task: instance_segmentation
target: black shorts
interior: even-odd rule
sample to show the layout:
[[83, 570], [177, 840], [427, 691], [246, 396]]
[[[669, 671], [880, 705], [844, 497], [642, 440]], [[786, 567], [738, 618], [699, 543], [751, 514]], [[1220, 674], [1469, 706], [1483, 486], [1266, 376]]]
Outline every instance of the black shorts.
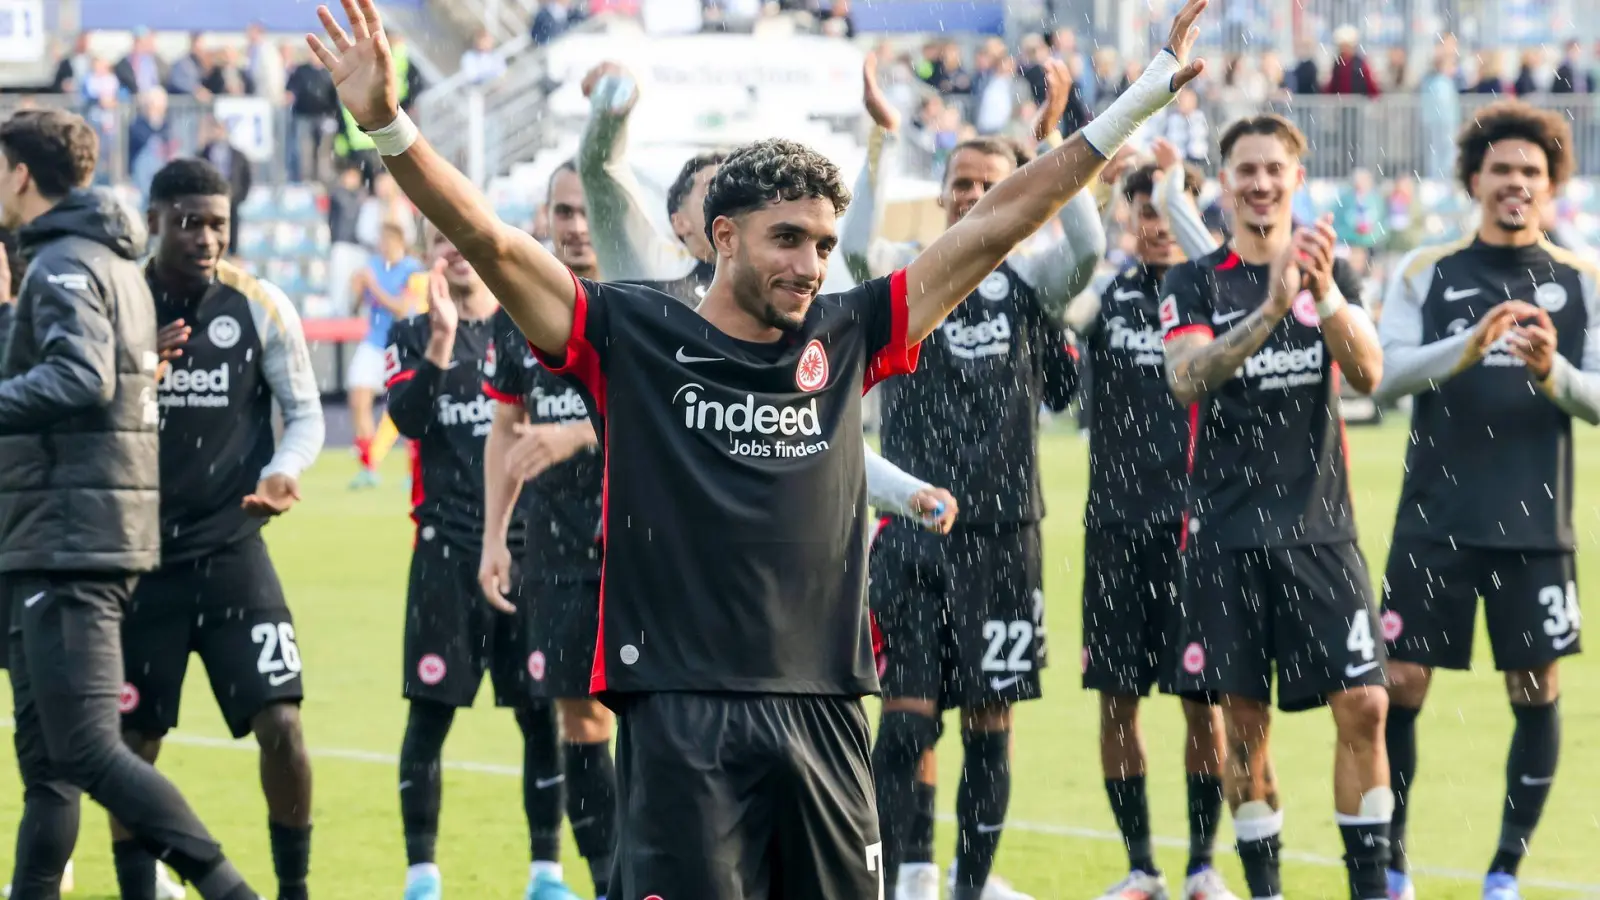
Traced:
[[249, 734], [253, 717], [273, 702], [299, 702], [303, 696], [302, 662], [293, 619], [263, 538], [257, 534], [195, 559], [168, 564], [140, 578], [129, 603], [121, 631], [125, 679], [120, 704], [123, 728], [148, 736], [160, 736], [178, 725], [182, 690], [191, 652], [199, 655], [227, 726], [235, 738]]
[[566, 581], [533, 581], [523, 592], [525, 599], [518, 607], [527, 609], [527, 632], [529, 689], [534, 697], [550, 699], [581, 698], [591, 696], [590, 685], [598, 630], [600, 589], [598, 580]]
[[1089, 529], [1085, 536], [1085, 572], [1083, 592], [1083, 685], [1086, 689], [1118, 694], [1147, 696], [1153, 684], [1166, 693], [1175, 693], [1181, 623], [1178, 611], [1178, 593], [1182, 572], [1179, 548], [1180, 525], [1174, 523], [1115, 529]]
[[741, 694], [660, 693], [620, 695], [617, 749], [619, 838], [609, 896], [631, 900], [654, 897], [705, 900], [867, 900], [885, 895], [882, 853], [869, 760], [870, 736], [862, 704], [854, 697]]
[[1538, 669], [1560, 658], [1581, 652], [1575, 554], [1563, 551], [1523, 551], [1455, 547], [1426, 539], [1396, 537], [1386, 566], [1382, 616], [1383, 634], [1392, 658], [1422, 665], [1452, 669], [1470, 668], [1478, 597], [1482, 596], [1488, 634], [1496, 668], [1502, 671]]
[[[0, 575], [0, 670], [4, 670], [8, 667], [9, 653], [9, 648], [12, 638], [13, 627], [11, 619], [11, 607], [10, 590], [5, 576]], [[20, 639], [20, 624], [17, 628], [18, 639]]]
[[472, 707], [487, 669], [490, 673], [497, 706], [522, 707], [530, 701], [525, 609], [509, 615], [490, 608], [477, 581], [478, 554], [450, 543], [429, 527], [422, 527], [414, 546], [407, 598], [404, 643], [403, 696], [409, 700], [427, 700], [455, 707]]
[[1375, 616], [1367, 567], [1357, 544], [1349, 543], [1238, 550], [1201, 547], [1202, 542], [1192, 540], [1183, 556], [1184, 575], [1179, 597], [1183, 624], [1178, 676], [1179, 692], [1189, 696], [1234, 695], [1270, 703], [1276, 673], [1278, 706], [1286, 712], [1320, 707], [1329, 694], [1361, 686], [1385, 685], [1385, 653]]
[[885, 665], [880, 677], [884, 697], [937, 700], [941, 708], [979, 708], [1041, 697], [1041, 671], [1047, 660], [1040, 537], [1037, 523], [958, 527], [947, 536], [938, 535], [897, 518], [880, 529], [869, 564], [869, 591], [872, 609], [884, 640]]

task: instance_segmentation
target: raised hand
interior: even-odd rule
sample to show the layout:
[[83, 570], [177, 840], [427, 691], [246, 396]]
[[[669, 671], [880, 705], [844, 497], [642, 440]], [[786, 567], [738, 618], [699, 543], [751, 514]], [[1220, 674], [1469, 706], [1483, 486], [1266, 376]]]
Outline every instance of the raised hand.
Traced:
[[900, 114], [885, 97], [877, 80], [878, 55], [875, 50], [865, 53], [863, 64], [863, 104], [868, 114], [877, 125], [886, 131], [893, 132], [899, 128]]
[[1172, 77], [1171, 86], [1174, 92], [1196, 78], [1204, 69], [1204, 60], [1190, 60], [1189, 56], [1201, 31], [1195, 22], [1209, 4], [1209, 0], [1189, 0], [1179, 12], [1173, 23], [1166, 46], [1184, 66]]
[[581, 83], [581, 90], [584, 98], [590, 98], [603, 79], [610, 78], [629, 81], [630, 88], [625, 96], [611, 98], [611, 107], [609, 111], [614, 115], [625, 116], [632, 110], [639, 97], [637, 82], [623, 66], [615, 62], [605, 61], [597, 65], [587, 73]]
[[1046, 81], [1046, 96], [1038, 111], [1032, 124], [1032, 131], [1035, 141], [1042, 142], [1059, 128], [1070, 96], [1073, 80], [1065, 63], [1052, 57], [1043, 64]]
[[1530, 315], [1518, 315], [1518, 325], [1511, 329], [1510, 349], [1513, 354], [1526, 365], [1530, 373], [1540, 380], [1550, 377], [1555, 362], [1557, 339], [1556, 329], [1547, 311], [1539, 307], [1533, 307]]
[[1164, 138], [1157, 138], [1151, 142], [1151, 150], [1154, 156], [1156, 164], [1161, 171], [1165, 172], [1182, 162], [1182, 155], [1176, 146]]
[[318, 6], [317, 14], [332, 46], [332, 50], [313, 34], [306, 34], [307, 44], [329, 70], [340, 100], [363, 130], [374, 131], [393, 123], [399, 114], [398, 82], [389, 45], [374, 0], [341, 0], [352, 30], [347, 34], [326, 6]]

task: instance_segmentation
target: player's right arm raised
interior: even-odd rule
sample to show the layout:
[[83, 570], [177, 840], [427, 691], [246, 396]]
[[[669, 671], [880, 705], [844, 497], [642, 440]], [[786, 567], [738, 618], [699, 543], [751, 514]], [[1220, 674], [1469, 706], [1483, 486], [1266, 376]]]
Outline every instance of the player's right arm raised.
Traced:
[[1199, 33], [1195, 21], [1209, 0], [1189, 0], [1177, 15], [1166, 46], [1137, 81], [1102, 114], [1059, 147], [1038, 158], [989, 190], [973, 209], [916, 258], [907, 269], [908, 347], [922, 341], [1023, 240], [1039, 229], [1098, 174], [1108, 160], [1144, 121], [1166, 106], [1181, 88], [1203, 71], [1202, 61], [1185, 61]]
[[398, 106], [398, 86], [387, 39], [373, 0], [341, 0], [352, 28], [348, 34], [325, 6], [317, 12], [332, 47], [308, 33], [307, 44], [331, 72], [340, 99], [360, 127], [374, 135], [389, 171], [410, 200], [463, 254], [535, 347], [557, 357], [563, 354], [571, 332], [575, 294], [574, 276], [529, 234], [500, 220], [483, 194], [424, 140]]

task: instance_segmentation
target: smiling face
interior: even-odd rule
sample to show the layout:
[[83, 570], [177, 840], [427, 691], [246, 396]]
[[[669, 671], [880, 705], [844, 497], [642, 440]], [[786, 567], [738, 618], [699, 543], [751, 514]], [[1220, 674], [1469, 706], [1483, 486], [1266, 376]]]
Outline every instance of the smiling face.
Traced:
[[443, 261], [445, 265], [443, 274], [452, 296], [458, 299], [475, 293], [483, 288], [483, 282], [476, 271], [448, 238], [436, 228], [430, 227], [429, 260], [430, 265]]
[[1489, 146], [1478, 172], [1472, 177], [1471, 191], [1481, 204], [1482, 215], [1481, 224], [1487, 230], [1514, 232], [1541, 227], [1541, 212], [1552, 200], [1553, 190], [1547, 155], [1539, 145], [1527, 140], [1514, 138], [1497, 142]]
[[949, 158], [942, 193], [938, 201], [947, 214], [947, 228], [957, 223], [997, 184], [1016, 170], [1015, 154], [1004, 154], [978, 146], [968, 146], [957, 149]]
[[1244, 134], [1232, 146], [1221, 175], [1223, 183], [1234, 201], [1237, 226], [1264, 232], [1288, 225], [1292, 219], [1292, 198], [1304, 182], [1304, 170], [1297, 156], [1293, 155], [1283, 140], [1272, 134]]
[[156, 242], [154, 260], [157, 271], [170, 281], [192, 285], [209, 284], [215, 276], [217, 267], [229, 245], [231, 217], [229, 198], [225, 196], [192, 195], [177, 197], [171, 201], [153, 205], [148, 216], [150, 230]]
[[731, 250], [730, 276], [735, 300], [744, 312], [763, 325], [787, 332], [798, 331], [825, 278], [829, 256], [837, 244], [837, 218], [832, 202], [819, 197], [807, 197], [779, 202], [732, 217], [721, 217], [713, 223], [713, 233], [719, 247]]

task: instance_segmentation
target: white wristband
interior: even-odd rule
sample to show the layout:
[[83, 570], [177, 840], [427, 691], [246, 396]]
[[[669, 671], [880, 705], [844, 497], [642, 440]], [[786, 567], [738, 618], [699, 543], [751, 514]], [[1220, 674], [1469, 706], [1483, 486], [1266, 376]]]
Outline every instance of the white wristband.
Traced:
[[1325, 321], [1346, 307], [1347, 303], [1337, 285], [1330, 284], [1329, 288], [1322, 299], [1316, 303], [1316, 310], [1320, 320]]
[[1172, 86], [1173, 77], [1182, 67], [1175, 54], [1164, 48], [1151, 62], [1137, 81], [1104, 111], [1082, 128], [1080, 133], [1096, 152], [1108, 160], [1151, 116], [1166, 106], [1177, 95]]
[[381, 156], [390, 157], [402, 155], [416, 142], [420, 135], [419, 130], [404, 110], [400, 110], [392, 122], [381, 128], [367, 133]]

